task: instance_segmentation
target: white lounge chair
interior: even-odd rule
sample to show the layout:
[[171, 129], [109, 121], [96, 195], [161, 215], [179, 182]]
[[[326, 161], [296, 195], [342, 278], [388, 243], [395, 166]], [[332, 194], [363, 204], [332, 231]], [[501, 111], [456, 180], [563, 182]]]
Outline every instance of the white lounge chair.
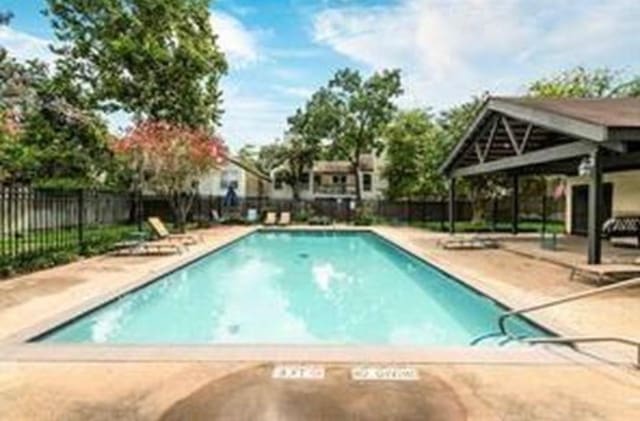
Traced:
[[277, 219], [276, 212], [267, 212], [266, 216], [263, 222], [264, 225], [274, 225], [277, 223]]
[[281, 212], [279, 222], [278, 220], [278, 225], [284, 226], [286, 225], [290, 225], [291, 223], [291, 216], [290, 212]]
[[494, 239], [480, 236], [473, 236], [471, 237], [458, 237], [439, 240], [436, 244], [444, 249], [451, 250], [466, 250], [489, 249], [498, 248], [499, 246], [498, 242]]

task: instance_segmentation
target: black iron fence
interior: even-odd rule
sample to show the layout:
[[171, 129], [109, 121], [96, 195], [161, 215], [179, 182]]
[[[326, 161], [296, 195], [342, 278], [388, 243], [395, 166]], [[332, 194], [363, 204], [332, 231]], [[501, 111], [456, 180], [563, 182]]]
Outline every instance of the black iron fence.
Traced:
[[[37, 189], [24, 186], [0, 186], [0, 275], [20, 266], [29, 266], [32, 262], [58, 252], [67, 252], [75, 254], [90, 254], [101, 251], [100, 246], [108, 247], [142, 226], [142, 221], [150, 216], [158, 216], [169, 223], [175, 220], [165, 197], [145, 196], [139, 202], [132, 193], [89, 190], [65, 190]], [[354, 222], [358, 216], [350, 199], [321, 199], [296, 201], [289, 199], [274, 199], [262, 197], [239, 198], [232, 206], [225, 206], [223, 197], [200, 196], [195, 198], [188, 218], [190, 222], [212, 223], [215, 214], [232, 223], [246, 221], [250, 208], [260, 221], [268, 211], [290, 211], [295, 220], [303, 222], [319, 218], [341, 222]], [[448, 203], [444, 200], [375, 200], [364, 202], [369, 216], [376, 222], [399, 224], [426, 224], [431, 227], [444, 229], [448, 219]], [[564, 200], [537, 197], [529, 197], [520, 200], [520, 218], [524, 221], [561, 221], [564, 216]], [[484, 211], [486, 225], [495, 227], [511, 220], [511, 198], [507, 197], [486, 204]], [[460, 199], [457, 203], [457, 222], [469, 221], [473, 214], [473, 205], [468, 201]], [[47, 266], [47, 261], [40, 261], [37, 266]]]
[[[292, 212], [294, 218], [303, 221], [313, 217], [324, 217], [337, 222], [351, 222], [356, 218], [353, 199], [332, 199], [298, 200], [251, 197], [238, 199], [234, 206], [224, 206], [222, 197], [210, 196], [201, 196], [195, 199], [189, 218], [190, 222], [211, 220], [213, 211], [224, 219], [236, 220], [245, 219], [252, 208], [261, 219], [269, 211], [281, 212], [286, 211]], [[446, 224], [448, 220], [448, 201], [439, 199], [415, 200], [398, 200], [394, 201], [380, 199], [363, 201], [368, 214], [379, 222], [406, 224], [425, 222]], [[563, 199], [558, 200], [548, 197], [520, 198], [519, 209], [519, 217], [520, 221], [539, 222], [559, 222], [564, 220], [565, 203]], [[504, 197], [497, 200], [487, 202], [483, 207], [484, 222], [489, 226], [504, 224], [512, 220], [512, 201], [510, 197]], [[144, 217], [156, 215], [170, 221], [174, 218], [162, 197], [144, 197]], [[456, 222], [471, 221], [474, 213], [474, 206], [467, 200], [461, 199], [456, 202]]]
[[35, 264], [45, 267], [49, 262], [42, 261], [42, 257], [61, 258], [55, 253], [69, 253], [82, 254], [87, 247], [94, 247], [103, 240], [106, 228], [115, 227], [107, 234], [112, 237], [117, 235], [117, 227], [131, 221], [131, 197], [127, 194], [88, 190], [69, 190], [35, 189], [29, 187], [12, 185], [0, 187], [0, 275], [15, 268]]

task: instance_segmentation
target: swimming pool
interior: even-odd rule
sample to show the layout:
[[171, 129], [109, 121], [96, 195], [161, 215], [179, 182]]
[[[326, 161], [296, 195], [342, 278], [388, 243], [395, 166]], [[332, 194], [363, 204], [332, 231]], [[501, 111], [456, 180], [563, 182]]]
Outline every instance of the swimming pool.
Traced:
[[[505, 308], [420, 259], [413, 256], [372, 232], [318, 231], [293, 231], [276, 230], [255, 232], [143, 287], [95, 309], [37, 338], [38, 342], [121, 344], [371, 344], [430, 346], [467, 346], [473, 339], [496, 329], [496, 320]], [[511, 332], [528, 336], [544, 336], [549, 334], [522, 318], [511, 318], [509, 327]]]

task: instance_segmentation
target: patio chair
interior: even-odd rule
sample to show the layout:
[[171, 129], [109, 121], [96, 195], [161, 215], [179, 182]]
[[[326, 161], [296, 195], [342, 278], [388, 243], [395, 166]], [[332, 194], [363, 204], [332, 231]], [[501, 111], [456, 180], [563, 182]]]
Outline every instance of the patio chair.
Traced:
[[163, 240], [159, 240], [153, 241], [141, 238], [136, 240], [127, 240], [119, 242], [113, 245], [114, 250], [113, 254], [118, 256], [127, 255], [166, 254], [182, 254], [184, 250], [184, 247], [174, 242], [170, 242]]
[[[640, 249], [640, 215], [636, 214], [630, 215], [621, 215], [615, 216], [607, 220], [603, 225], [603, 235], [615, 246], [633, 246]], [[617, 239], [623, 239], [622, 242], [615, 240]]]
[[179, 242], [185, 245], [192, 245], [197, 243], [203, 239], [201, 239], [194, 235], [188, 234], [174, 234], [170, 233], [162, 221], [157, 217], [150, 217], [147, 221], [153, 232], [155, 236], [162, 240], [175, 241]]
[[606, 282], [614, 282], [632, 278], [640, 275], [640, 265], [632, 264], [587, 264], [574, 266], [573, 265], [569, 278], [571, 282], [577, 277], [593, 280], [599, 285], [600, 285]]
[[247, 211], [247, 215], [246, 219], [248, 222], [253, 223], [257, 221], [258, 219], [258, 213], [257, 209], [253, 208], [249, 208]]
[[291, 223], [291, 216], [290, 212], [281, 212], [279, 222], [278, 220], [278, 225], [284, 226], [286, 225], [290, 225]]
[[219, 214], [217, 210], [213, 209], [212, 211], [211, 209], [211, 221], [216, 224], [221, 224], [223, 221]]
[[438, 240], [437, 245], [447, 250], [470, 250], [493, 249], [500, 247], [498, 243], [495, 239], [479, 236], [473, 236], [471, 237], [460, 237]]
[[263, 222], [264, 225], [275, 225], [277, 221], [276, 216], [276, 212], [267, 212], [266, 216]]

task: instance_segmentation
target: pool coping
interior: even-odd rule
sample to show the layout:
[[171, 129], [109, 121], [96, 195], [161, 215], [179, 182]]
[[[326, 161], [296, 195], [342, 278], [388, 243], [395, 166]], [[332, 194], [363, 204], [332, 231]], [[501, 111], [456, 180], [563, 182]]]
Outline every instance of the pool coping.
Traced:
[[[334, 231], [370, 232], [419, 260], [451, 276], [457, 282], [509, 309], [520, 305], [511, 305], [512, 300], [478, 282], [471, 281], [446, 265], [425, 257], [423, 252], [405, 240], [393, 237], [375, 227], [331, 226], [298, 226], [276, 227], [256, 226], [188, 256], [107, 292], [94, 296], [72, 307], [18, 331], [0, 340], [0, 361], [78, 362], [199, 361], [226, 361], [231, 362], [258, 361], [337, 362], [424, 363], [540, 364], [564, 364], [598, 362], [591, 356], [577, 352], [566, 346], [481, 347], [459, 346], [428, 346], [350, 345], [246, 344], [238, 345], [218, 344], [214, 345], [202, 344], [177, 345], [173, 344], [145, 345], [61, 344], [57, 343], [29, 342], [56, 328], [72, 322], [79, 317], [124, 295], [145, 287], [166, 275], [233, 244], [261, 230]], [[560, 331], [554, 323], [541, 323], [538, 318], [527, 316], [528, 321], [555, 335]], [[623, 360], [617, 361], [610, 360], [606, 362], [624, 364]]]

